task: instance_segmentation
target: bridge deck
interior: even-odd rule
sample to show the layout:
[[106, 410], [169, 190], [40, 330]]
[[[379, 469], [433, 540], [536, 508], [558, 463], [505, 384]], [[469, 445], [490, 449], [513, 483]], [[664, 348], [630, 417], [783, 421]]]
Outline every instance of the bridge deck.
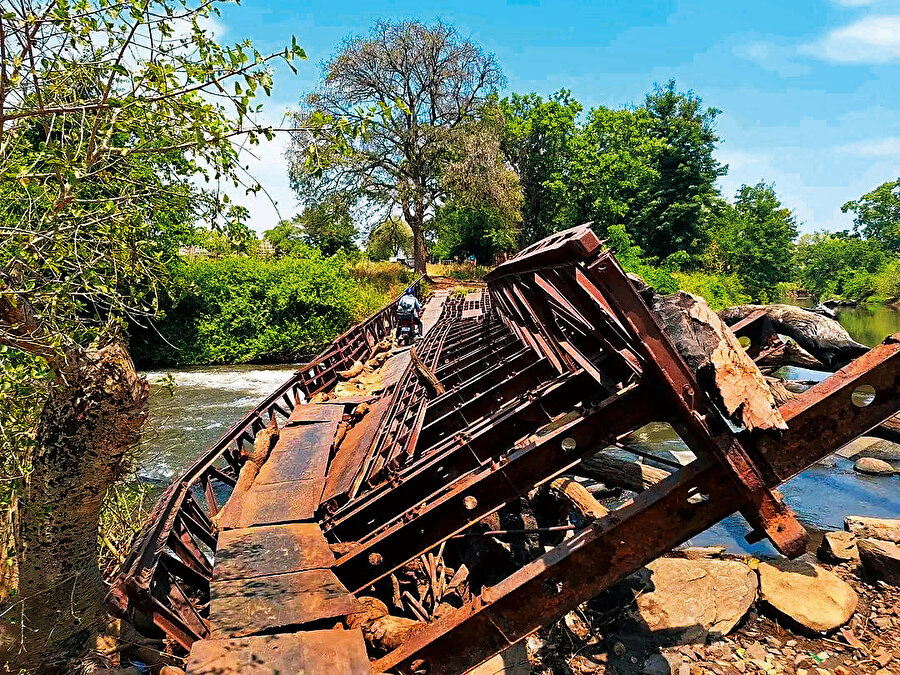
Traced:
[[[234, 498], [221, 521], [210, 585], [209, 638], [193, 644], [186, 671], [195, 675], [228, 675], [232, 673], [370, 673], [369, 662], [360, 630], [326, 630], [363, 607], [339, 581], [332, 570], [336, 560], [314, 515], [322, 502], [328, 476], [332, 476], [330, 491], [324, 495], [325, 500], [350, 486], [348, 481], [359, 467], [340, 460], [339, 452], [328, 466], [336, 432], [348, 403], [297, 404], [292, 410], [275, 445], [247, 494]], [[370, 446], [387, 411], [390, 398], [382, 397], [341, 442], [340, 450], [356, 458]], [[382, 389], [390, 392], [410, 366], [410, 348], [395, 349], [380, 371]], [[426, 303], [422, 318], [424, 333], [428, 333], [440, 319], [448, 292], [442, 291]]]

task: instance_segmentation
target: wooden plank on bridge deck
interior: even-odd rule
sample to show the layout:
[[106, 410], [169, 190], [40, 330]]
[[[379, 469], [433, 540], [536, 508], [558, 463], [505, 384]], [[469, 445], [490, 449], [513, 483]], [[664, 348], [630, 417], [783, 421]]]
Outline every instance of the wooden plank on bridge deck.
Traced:
[[210, 625], [212, 638], [239, 637], [291, 627], [295, 630], [301, 625], [326, 619], [341, 619], [350, 613], [362, 611], [363, 607], [340, 582], [331, 570], [317, 569], [288, 574], [211, 582], [210, 587]]
[[218, 540], [212, 581], [218, 581], [290, 573], [313, 569], [331, 567], [335, 559], [322, 532], [316, 523], [294, 523], [288, 524], [228, 530], [222, 532]]
[[363, 418], [350, 429], [337, 451], [328, 470], [323, 493], [321, 499], [323, 503], [337, 496], [343, 495], [348, 492], [357, 473], [371, 446], [390, 404], [390, 397], [385, 397], [372, 404], [370, 409]]
[[368, 675], [371, 671], [361, 630], [322, 630], [299, 633], [220, 640], [202, 640], [194, 644], [186, 668], [188, 675], [321, 675], [327, 674]]
[[330, 418], [326, 421], [283, 427], [278, 441], [260, 470], [251, 488], [251, 493], [256, 486], [294, 481], [313, 480], [323, 480], [336, 429], [343, 413], [342, 406], [327, 406], [330, 410]]

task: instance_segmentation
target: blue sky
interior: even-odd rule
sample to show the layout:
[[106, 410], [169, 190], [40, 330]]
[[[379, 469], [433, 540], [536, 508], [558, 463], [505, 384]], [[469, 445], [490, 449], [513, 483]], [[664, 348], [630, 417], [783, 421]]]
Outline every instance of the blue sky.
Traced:
[[[289, 2], [282, 0], [245, 0], [243, 5], [227, 8], [215, 23], [217, 37], [228, 44], [248, 37], [261, 52], [280, 49], [295, 35], [309, 56], [296, 75], [279, 68], [272, 98], [264, 102], [265, 118], [278, 125], [285, 109], [292, 107], [316, 84], [322, 61], [338, 50], [346, 35], [365, 33], [378, 18], [444, 18], [497, 56], [509, 81], [505, 92], [535, 92], [545, 95], [566, 87], [586, 106], [618, 107], [640, 103], [653, 84], [675, 77], [681, 90], [691, 89], [708, 104], [723, 110], [717, 125], [722, 142], [716, 156], [730, 167], [720, 186], [729, 198], [742, 183], [773, 182], [783, 202], [797, 214], [803, 231], [848, 228], [852, 223], [839, 206], [900, 174], [900, 0], [855, 0], [724, 2], [559, 2], [521, 0], [454, 3], [412, 2]], [[251, 171], [274, 199], [281, 217], [294, 215], [298, 208], [287, 183], [283, 138], [264, 145], [248, 161]], [[251, 210], [251, 226], [260, 232], [277, 223], [276, 211], [264, 196], [239, 198]]]

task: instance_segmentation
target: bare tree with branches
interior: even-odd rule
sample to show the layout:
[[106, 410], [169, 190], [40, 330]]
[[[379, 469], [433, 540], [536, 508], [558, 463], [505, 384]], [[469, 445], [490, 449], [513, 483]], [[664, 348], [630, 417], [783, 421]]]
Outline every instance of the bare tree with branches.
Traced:
[[[478, 120], [485, 102], [505, 81], [494, 55], [485, 53], [477, 44], [460, 36], [453, 27], [440, 22], [430, 25], [416, 21], [390, 22], [377, 21], [368, 36], [348, 39], [341, 51], [325, 64], [323, 81], [296, 116], [298, 124], [305, 128], [292, 133], [291, 181], [302, 201], [312, 203], [329, 193], [340, 192], [353, 195], [367, 205], [379, 205], [385, 209], [382, 219], [398, 206], [412, 231], [416, 271], [426, 273], [425, 224], [437, 205], [448, 195], [448, 186], [441, 176], [448, 165], [459, 161], [467, 146], [462, 141]], [[360, 138], [348, 144], [347, 137], [312, 131], [333, 122], [342, 119], [365, 130]]]

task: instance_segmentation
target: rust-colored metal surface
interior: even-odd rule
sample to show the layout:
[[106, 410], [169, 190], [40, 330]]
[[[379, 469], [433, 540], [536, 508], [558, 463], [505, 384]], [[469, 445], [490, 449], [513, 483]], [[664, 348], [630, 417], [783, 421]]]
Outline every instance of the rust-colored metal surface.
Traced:
[[312, 675], [319, 674], [363, 675], [371, 672], [361, 631], [357, 629], [346, 631], [321, 630], [298, 633], [198, 642], [192, 651], [186, 669], [195, 675], [267, 675], [301, 673]]
[[220, 534], [216, 550], [213, 581], [250, 578], [255, 576], [283, 574], [313, 569], [322, 569], [332, 567], [334, 557], [323, 534], [317, 524], [308, 522], [298, 522], [277, 525], [227, 530]]
[[[217, 536], [208, 525], [238, 467], [234, 451], [205, 458], [166, 494], [117, 582], [118, 598], [187, 648], [199, 638], [189, 662], [188, 672], [219, 672], [279, 655], [284, 672], [325, 672], [304, 645], [314, 638], [341, 668], [332, 672], [459, 673], [472, 668], [730, 514], [741, 513], [750, 525], [749, 539], [765, 537], [789, 557], [805, 551], [807, 534], [775, 490], [779, 484], [900, 410], [900, 343], [894, 337], [778, 409], [772, 429], [740, 430], [727, 422], [711, 382], [700, 383], [636, 286], [587, 225], [545, 238], [492, 271], [480, 293], [440, 294], [428, 306], [431, 328], [417, 345], [418, 369], [400, 349], [384, 365], [387, 384], [374, 400], [303, 406], [278, 392], [279, 407], [265, 410], [291, 420], [248, 495], [260, 514]], [[623, 438], [651, 422], [670, 423], [697, 458], [669, 476], [596, 521], [549, 522], [545, 527], [496, 526], [561, 474], [577, 474], [580, 461], [605, 449], [629, 453]], [[337, 631], [332, 642], [317, 629], [326, 618], [333, 626], [355, 610], [353, 596], [375, 595], [418, 627], [400, 643], [386, 647], [375, 639], [362, 651], [359, 633]], [[547, 537], [532, 554], [515, 557], [515, 566], [500, 573], [463, 543], [491, 537], [533, 536]], [[400, 585], [421, 572], [441, 594], [454, 583], [436, 581], [442, 568], [458, 580], [465, 565], [468, 585], [438, 612], [425, 608], [427, 591], [405, 603]], [[778, 337], [758, 312], [736, 324], [733, 331], [751, 340], [746, 353], [758, 360], [780, 348]], [[252, 442], [264, 419], [236, 431], [229, 442]], [[854, 404], [853, 391], [869, 384], [877, 394], [863, 406]], [[322, 371], [316, 391], [328, 391], [337, 379]], [[228, 639], [263, 632], [279, 635]]]
[[315, 569], [293, 573], [213, 582], [210, 586], [210, 622], [212, 626], [211, 637], [238, 637], [272, 631], [287, 626], [298, 626], [327, 619], [341, 619], [348, 614], [363, 609], [360, 604], [338, 580], [332, 571], [327, 569]]

